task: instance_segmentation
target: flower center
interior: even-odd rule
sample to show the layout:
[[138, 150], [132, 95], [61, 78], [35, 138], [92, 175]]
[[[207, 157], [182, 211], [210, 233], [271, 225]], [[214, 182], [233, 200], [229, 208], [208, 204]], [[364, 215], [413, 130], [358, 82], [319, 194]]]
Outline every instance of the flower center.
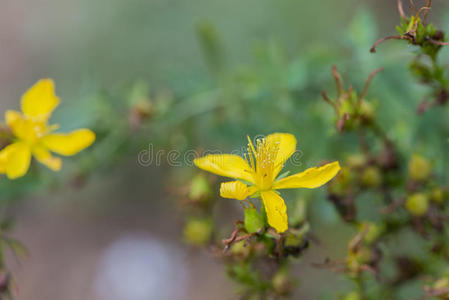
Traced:
[[254, 178], [256, 184], [260, 190], [267, 190], [271, 189], [274, 178], [273, 178], [276, 165], [276, 159], [279, 149], [279, 144], [274, 141], [263, 138], [256, 140], [256, 148], [253, 144], [248, 136], [248, 155], [244, 155], [252, 169], [253, 174]]
[[33, 119], [25, 118], [21, 123], [18, 128], [18, 133], [17, 131], [18, 138], [31, 144], [34, 144], [48, 132], [48, 127], [44, 122], [32, 120]]

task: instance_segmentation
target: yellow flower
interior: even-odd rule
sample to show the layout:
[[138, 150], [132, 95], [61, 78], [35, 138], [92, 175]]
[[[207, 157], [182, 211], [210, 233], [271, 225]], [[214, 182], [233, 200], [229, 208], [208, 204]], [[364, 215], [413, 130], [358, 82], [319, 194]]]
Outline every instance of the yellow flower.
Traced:
[[243, 158], [237, 155], [229, 154], [211, 154], [194, 160], [195, 165], [202, 169], [219, 175], [233, 178], [238, 180], [220, 184], [220, 193], [222, 197], [243, 200], [250, 196], [260, 193], [267, 216], [269, 225], [281, 233], [288, 229], [287, 209], [284, 201], [276, 190], [292, 188], [316, 188], [328, 182], [339, 172], [340, 166], [338, 162], [333, 162], [317, 168], [310, 168], [300, 173], [283, 178], [276, 179], [287, 159], [296, 151], [296, 139], [293, 135], [285, 133], [274, 133], [262, 139], [258, 139], [255, 147], [248, 136], [248, 154]]
[[53, 111], [59, 104], [59, 98], [55, 95], [54, 88], [54, 82], [50, 79], [42, 79], [33, 86], [22, 96], [21, 103], [21, 112], [10, 110], [6, 111], [5, 116], [6, 123], [11, 130], [15, 137], [15, 141], [0, 151], [0, 173], [6, 174], [8, 178], [14, 179], [25, 175], [29, 168], [31, 157], [34, 156], [37, 160], [51, 169], [57, 171], [61, 169], [61, 158], [52, 156], [51, 152], [65, 156], [70, 156], [79, 152], [92, 144], [95, 139], [95, 134], [88, 129], [79, 129], [67, 134], [52, 132], [58, 128], [57, 124], [48, 126], [47, 122]]

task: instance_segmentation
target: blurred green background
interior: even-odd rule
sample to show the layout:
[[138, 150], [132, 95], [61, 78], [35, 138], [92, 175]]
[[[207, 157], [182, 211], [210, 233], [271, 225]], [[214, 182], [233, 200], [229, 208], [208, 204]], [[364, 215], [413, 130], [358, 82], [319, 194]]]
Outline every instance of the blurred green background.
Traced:
[[[428, 90], [415, 83], [406, 69], [414, 50], [395, 40], [381, 45], [375, 55], [369, 53], [370, 45], [379, 38], [394, 33], [394, 26], [399, 23], [395, 0], [362, 1], [348, 0], [297, 1], [237, 0], [217, 1], [141, 0], [77, 1], [22, 0], [3, 2], [0, 14], [0, 111], [19, 108], [20, 94], [41, 77], [52, 77], [63, 103], [52, 118], [64, 129], [86, 126], [96, 130], [100, 140], [80, 158], [66, 159], [64, 171], [56, 174], [46, 170], [35, 181], [32, 173], [18, 183], [1, 183], [0, 195], [5, 203], [19, 199], [7, 207], [18, 218], [14, 234], [28, 246], [31, 257], [19, 263], [12, 258], [11, 263], [19, 289], [18, 299], [50, 300], [65, 299], [125, 300], [168, 299], [235, 299], [233, 288], [217, 261], [205, 252], [193, 253], [180, 242], [182, 221], [179, 216], [179, 209], [171, 192], [174, 172], [182, 178], [190, 176], [192, 168], [163, 165], [143, 167], [137, 163], [137, 155], [151, 143], [159, 150], [218, 149], [227, 152], [245, 145], [245, 136], [285, 131], [295, 134], [303, 155], [301, 168], [315, 165], [323, 160], [341, 160], [356, 149], [354, 139], [335, 135], [332, 110], [320, 99], [320, 92], [325, 88], [332, 97], [335, 91], [330, 71], [333, 63], [360, 89], [372, 69], [384, 66], [385, 70], [374, 80], [368, 96], [376, 100], [381, 122], [404, 153], [418, 152], [438, 162], [434, 167], [447, 182], [447, 142], [440, 136], [448, 136], [447, 109], [417, 117], [414, 110]], [[302, 299], [330, 299], [348, 283], [337, 274], [311, 267], [310, 262], [322, 261], [325, 257], [340, 258], [344, 256], [350, 230], [342, 224], [321, 190], [311, 193], [310, 215], [314, 232], [325, 241], [323, 247], [312, 247], [297, 269], [301, 283], [297, 296]], [[162, 113], [135, 133], [126, 130], [128, 117], [126, 108], [138, 97], [148, 97]], [[448, 2], [435, 0], [430, 19], [444, 29], [449, 29]], [[73, 187], [72, 175], [78, 172], [91, 174], [81, 188]], [[324, 281], [330, 285], [327, 292], [319, 288]], [[443, 60], [449, 58], [448, 50], [443, 50]], [[285, 198], [298, 196], [292, 192]]]

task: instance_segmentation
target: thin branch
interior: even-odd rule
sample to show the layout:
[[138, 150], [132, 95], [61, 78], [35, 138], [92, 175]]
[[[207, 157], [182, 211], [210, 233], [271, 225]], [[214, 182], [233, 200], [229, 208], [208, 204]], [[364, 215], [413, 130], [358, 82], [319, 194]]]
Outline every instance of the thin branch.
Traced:
[[344, 73], [344, 78], [348, 84], [347, 94], [347, 98], [348, 96], [350, 100], [351, 98], [350, 94], [351, 96], [353, 89], [351, 82], [351, 81], [347, 72]]
[[428, 41], [433, 44], [443, 46], [448, 46], [449, 44], [449, 42], [445, 42], [437, 41], [433, 39], [430, 39], [429, 37]]
[[285, 237], [283, 236], [282, 236], [277, 240], [276, 245], [278, 257], [280, 259], [284, 257], [283, 245]]
[[364, 230], [359, 233], [349, 241], [348, 250], [355, 252], [359, 249], [363, 240], [368, 233], [368, 228], [365, 228]]
[[[419, 18], [423, 10], [424, 12], [425, 10], [425, 14], [424, 16], [427, 16], [428, 12], [430, 9], [430, 7], [424, 6], [425, 7], [421, 7], [418, 12], [417, 14], [417, 18]], [[423, 18], [423, 24], [424, 22], [424, 17]]]
[[372, 81], [376, 74], [384, 70], [383, 68], [378, 68], [371, 72], [371, 73], [366, 81], [363, 89], [361, 94], [359, 95], [357, 103], [358, 104], [358, 108], [360, 108], [361, 102], [362, 100], [366, 95], [368, 91], [370, 85]]
[[225, 248], [226, 251], [228, 247], [229, 249], [230, 244], [236, 239], [239, 229], [240, 228], [236, 227], [231, 234], [230, 238], [226, 239], [223, 239], [222, 242], [226, 247]]
[[344, 84], [341, 76], [338, 71], [336, 66], [334, 64], [332, 67], [332, 74], [336, 83], [337, 91], [337, 97], [340, 98], [342, 90], [343, 90], [344, 86]]
[[381, 214], [388, 214], [394, 212], [397, 208], [402, 207], [405, 201], [403, 198], [402, 198], [393, 202], [387, 206], [384, 207], [380, 209]]
[[241, 205], [243, 209], [246, 209], [247, 208], [244, 204], [243, 202], [245, 201], [238, 201], [240, 205]]
[[266, 232], [272, 235], [276, 238], [278, 239], [282, 237], [282, 235], [277, 232], [277, 231], [270, 227], [271, 228], [268, 228]]
[[323, 90], [321, 93], [323, 100], [332, 106], [338, 116], [339, 111], [336, 103], [331, 100], [327, 95], [325, 91]]
[[416, 6], [415, 5], [413, 1], [414, 0], [409, 0], [409, 2], [410, 2], [413, 13], [416, 14], [417, 12]]
[[432, 1], [433, 0], [427, 0], [426, 6], [423, 8], [427, 8], [426, 9], [423, 16], [423, 23], [425, 23], [430, 9], [431, 9]]
[[250, 237], [254, 235], [251, 233], [249, 234], [247, 234], [236, 237], [231, 243], [237, 243], [243, 240], [250, 238]]
[[248, 238], [246, 235], [242, 236], [238, 236], [239, 230], [239, 229], [238, 225], [244, 223], [241, 221], [236, 221], [235, 226], [235, 228], [228, 239], [222, 239], [222, 242], [225, 246], [224, 250], [223, 248], [223, 253], [225, 253], [230, 247], [234, 242], [237, 242], [242, 240]]
[[399, 13], [401, 17], [401, 18], [406, 20], [407, 18], [407, 17], [403, 9], [403, 5], [401, 0], [398, 0], [397, 3]]
[[337, 128], [339, 132], [342, 132], [344, 126], [346, 121], [348, 121], [350, 117], [349, 118], [349, 114], [347, 112], [338, 120], [337, 124]]
[[428, 13], [430, 9], [429, 7], [423, 7], [421, 8], [420, 8], [418, 12], [418, 16], [420, 15], [422, 11], [425, 11], [424, 14], [422, 23], [425, 24], [425, 21], [427, 17]]
[[370, 50], [371, 53], [375, 53], [376, 51], [376, 47], [383, 42], [387, 40], [395, 39], [398, 40], [402, 40], [405, 38], [401, 36], [389, 36], [380, 39], [374, 43]]

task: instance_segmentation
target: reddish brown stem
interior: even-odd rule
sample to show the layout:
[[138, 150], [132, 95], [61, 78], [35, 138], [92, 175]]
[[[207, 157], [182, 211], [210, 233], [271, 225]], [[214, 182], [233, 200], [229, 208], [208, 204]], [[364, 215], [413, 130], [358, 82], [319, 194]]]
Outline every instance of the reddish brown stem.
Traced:
[[342, 90], [343, 90], [344, 86], [342, 78], [338, 71], [336, 66], [334, 64], [332, 67], [332, 74], [336, 83], [337, 91], [337, 97], [340, 98]]
[[401, 18], [406, 19], [407, 19], [407, 17], [403, 9], [402, 1], [400, 0], [398, 0], [397, 3], [399, 13], [401, 17]]
[[394, 212], [397, 208], [402, 207], [405, 201], [404, 199], [398, 199], [389, 205], [384, 207], [380, 209], [380, 212], [383, 214], [388, 214]]
[[445, 42], [437, 41], [432, 39], [428, 39], [429, 42], [436, 45], [444, 46], [448, 46], [449, 44], [449, 42]]
[[414, 4], [413, 0], [409, 0], [413, 13], [416, 14], [417, 12], [416, 6]]
[[375, 53], [376, 51], [376, 47], [383, 42], [387, 40], [395, 39], [397, 40], [401, 40], [405, 38], [401, 36], [389, 36], [380, 39], [374, 43], [370, 50], [371, 53]]
[[431, 9], [432, 1], [433, 0], [427, 0], [426, 6], [422, 8], [426, 10], [425, 11], [423, 17], [423, 23], [425, 23], [430, 9]]
[[384, 70], [383, 68], [378, 68], [371, 72], [371, 73], [365, 83], [363, 90], [358, 99], [358, 106], [360, 109], [361, 102], [362, 100], [366, 95], [368, 91], [370, 85], [372, 81], [376, 74]]
[[323, 90], [321, 93], [323, 100], [333, 107], [333, 108], [335, 111], [338, 117], [338, 109], [337, 104], [330, 99], [327, 95], [325, 91]]

